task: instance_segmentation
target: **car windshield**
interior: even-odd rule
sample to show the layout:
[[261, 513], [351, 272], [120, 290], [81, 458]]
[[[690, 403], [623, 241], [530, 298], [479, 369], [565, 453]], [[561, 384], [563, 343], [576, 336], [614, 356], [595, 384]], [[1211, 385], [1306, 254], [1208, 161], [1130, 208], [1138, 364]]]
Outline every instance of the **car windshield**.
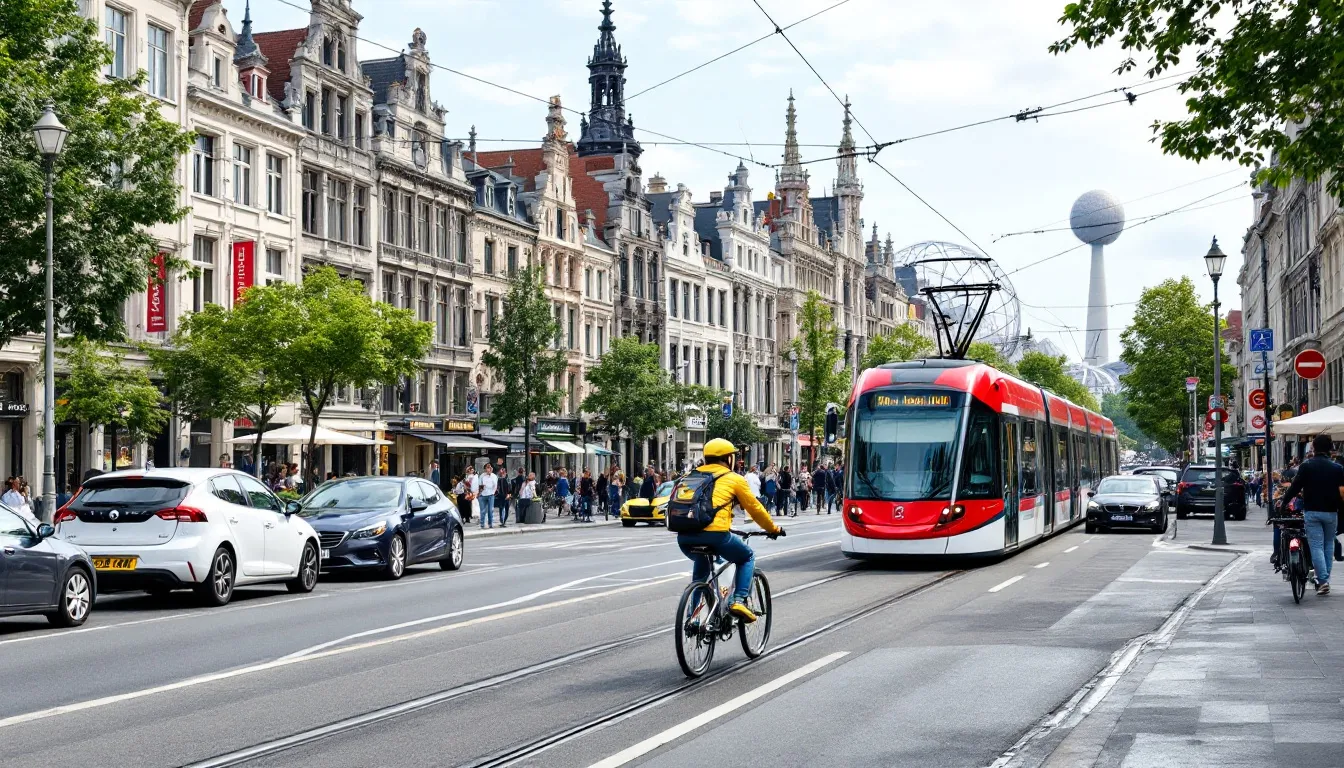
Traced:
[[881, 499], [909, 501], [951, 497], [956, 447], [961, 418], [962, 393], [931, 390], [880, 390], [863, 394], [855, 404], [852, 455], [848, 487], [855, 499]]
[[1156, 494], [1156, 489], [1152, 479], [1144, 477], [1112, 477], [1104, 479], [1098, 486], [1097, 493], [1102, 494]]
[[1134, 471], [1134, 475], [1155, 475], [1169, 481], [1174, 482], [1179, 478], [1179, 472], [1173, 468], [1169, 469], [1163, 468], [1147, 468]]
[[658, 486], [655, 492], [655, 497], [658, 498], [670, 496], [674, 483], [670, 481], [666, 481]]
[[336, 509], [367, 509], [396, 507], [401, 504], [402, 484], [397, 481], [377, 479], [349, 480], [328, 484], [318, 488], [304, 502], [304, 509], [306, 514], [318, 514], [325, 510]]
[[[1210, 482], [1214, 480], [1216, 470], [1211, 467], [1195, 468], [1197, 467], [1191, 467], [1186, 469], [1184, 478], [1184, 482]], [[1240, 479], [1238, 474], [1234, 471], [1230, 470], [1224, 470], [1224, 482], [1235, 481]]]

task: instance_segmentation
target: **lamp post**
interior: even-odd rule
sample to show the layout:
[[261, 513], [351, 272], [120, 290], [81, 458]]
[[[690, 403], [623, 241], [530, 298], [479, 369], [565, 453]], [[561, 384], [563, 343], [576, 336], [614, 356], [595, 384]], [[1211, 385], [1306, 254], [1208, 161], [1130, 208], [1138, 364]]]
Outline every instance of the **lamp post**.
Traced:
[[790, 349], [787, 356], [791, 366], [791, 409], [789, 413], [790, 435], [790, 460], [791, 470], [796, 474], [798, 470], [799, 448], [797, 430], [794, 425], [794, 414], [792, 409], [798, 409], [798, 385], [797, 374], [798, 356], [795, 349]]
[[[1218, 283], [1224, 268], [1226, 257], [1219, 247], [1215, 236], [1208, 252], [1205, 256], [1206, 267], [1213, 284], [1214, 344], [1214, 384], [1213, 389], [1218, 407], [1222, 409], [1221, 378], [1220, 307], [1218, 297]], [[1214, 441], [1215, 513], [1212, 545], [1227, 545], [1225, 525], [1224, 484], [1222, 469], [1222, 455], [1221, 444], [1223, 428], [1222, 418], [1214, 419]]]
[[57, 118], [52, 104], [48, 102], [41, 117], [32, 129], [36, 145], [43, 159], [46, 207], [45, 299], [44, 392], [43, 487], [42, 519], [49, 522], [54, 518], [56, 495], [54, 465], [55, 427], [54, 422], [54, 344], [55, 340], [54, 321], [54, 205], [53, 182], [55, 160], [60, 155], [69, 131]]

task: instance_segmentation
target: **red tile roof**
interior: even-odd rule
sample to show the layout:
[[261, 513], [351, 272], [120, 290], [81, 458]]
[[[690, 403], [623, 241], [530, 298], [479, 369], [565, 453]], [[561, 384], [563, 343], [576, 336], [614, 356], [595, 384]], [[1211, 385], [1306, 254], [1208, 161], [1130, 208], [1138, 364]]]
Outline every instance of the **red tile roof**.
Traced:
[[254, 33], [253, 37], [261, 52], [268, 60], [268, 68], [271, 74], [267, 82], [269, 94], [276, 103], [282, 103], [285, 98], [284, 86], [289, 81], [291, 73], [290, 61], [299, 47], [307, 38], [308, 32], [307, 28], [258, 33]]
[[512, 174], [524, 180], [524, 191], [531, 191], [535, 189], [535, 177], [544, 170], [543, 151], [540, 147], [521, 149], [478, 153], [475, 159], [478, 165], [494, 170], [498, 170], [509, 164], [511, 157], [513, 162]]
[[[579, 157], [571, 143], [569, 150], [569, 166], [578, 218], [581, 224], [588, 209], [593, 211], [597, 234], [601, 237], [605, 224], [609, 199], [602, 183], [589, 174], [594, 171], [609, 170], [615, 167], [615, 156], [601, 156]], [[535, 189], [535, 178], [544, 168], [543, 160], [544, 154], [540, 147], [478, 153], [477, 165], [496, 170], [508, 164], [510, 156], [513, 161], [512, 175], [526, 180], [525, 189], [530, 191]]]
[[211, 7], [218, 4], [218, 0], [214, 2], [210, 0], [199, 0], [192, 5], [190, 10], [187, 28], [188, 33], [192, 32], [200, 26], [206, 11]]

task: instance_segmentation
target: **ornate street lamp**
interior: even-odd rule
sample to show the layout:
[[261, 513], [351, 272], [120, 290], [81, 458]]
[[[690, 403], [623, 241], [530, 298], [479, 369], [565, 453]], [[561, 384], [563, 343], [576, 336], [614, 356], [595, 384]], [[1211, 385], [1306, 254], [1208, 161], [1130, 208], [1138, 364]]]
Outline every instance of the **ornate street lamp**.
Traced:
[[[1215, 236], [1208, 252], [1204, 257], [1209, 275], [1213, 283], [1214, 345], [1214, 396], [1218, 409], [1226, 409], [1222, 402], [1221, 385], [1221, 350], [1220, 327], [1220, 307], [1218, 299], [1218, 282], [1223, 272], [1226, 256], [1219, 247]], [[1222, 418], [1214, 419], [1215, 514], [1212, 545], [1227, 545], [1225, 524], [1224, 481], [1222, 466], [1222, 439], [1223, 429]]]
[[54, 213], [53, 177], [55, 160], [61, 153], [69, 131], [56, 116], [53, 105], [48, 102], [41, 117], [32, 129], [36, 145], [43, 159], [45, 179], [46, 223], [45, 348], [44, 352], [45, 374], [44, 389], [43, 490], [42, 519], [49, 522], [54, 518], [56, 496], [54, 466], [54, 448], [56, 439], [54, 421], [55, 394], [54, 389], [54, 269], [53, 265]]

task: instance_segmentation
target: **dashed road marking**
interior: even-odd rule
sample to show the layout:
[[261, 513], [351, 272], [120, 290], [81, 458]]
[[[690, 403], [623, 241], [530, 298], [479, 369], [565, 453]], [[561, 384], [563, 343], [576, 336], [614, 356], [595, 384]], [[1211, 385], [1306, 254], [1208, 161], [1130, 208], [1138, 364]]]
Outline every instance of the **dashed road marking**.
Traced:
[[1070, 553], [1080, 548], [1076, 545], [1075, 545], [1064, 550], [1063, 553]]
[[1000, 591], [1016, 583], [1024, 578], [1024, 575], [1020, 574], [1010, 578], [989, 589], [988, 592], [995, 593]]
[[1040, 569], [1049, 566], [1051, 562], [1047, 561], [1032, 566], [1036, 569]]

